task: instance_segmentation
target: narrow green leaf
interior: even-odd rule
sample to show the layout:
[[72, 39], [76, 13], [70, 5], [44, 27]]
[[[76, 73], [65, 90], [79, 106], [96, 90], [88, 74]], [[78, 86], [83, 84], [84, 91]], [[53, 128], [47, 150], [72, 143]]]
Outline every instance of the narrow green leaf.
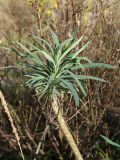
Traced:
[[72, 38], [69, 38], [67, 39], [61, 43], [61, 44], [60, 48], [67, 47], [69, 46], [71, 41], [72, 41]]
[[28, 55], [29, 53], [29, 57], [27, 54], [26, 56], [27, 58], [32, 60], [33, 61], [37, 62], [38, 64], [42, 64], [43, 66], [43, 63], [38, 56], [39, 55], [36, 55], [32, 53], [31, 52], [30, 50], [20, 43], [18, 41], [17, 43]]
[[49, 53], [52, 53], [51, 50], [49, 50], [45, 44], [39, 43], [40, 42], [36, 39], [34, 39], [34, 43], [39, 46], [39, 49], [43, 50]]
[[39, 101], [48, 90], [50, 83], [50, 78], [47, 82], [46, 86], [45, 87], [40, 94], [39, 99]]
[[86, 61], [90, 63], [92, 63], [92, 61], [87, 57], [77, 57], [77, 60], [80, 61]]
[[77, 26], [76, 29], [75, 27], [72, 33], [72, 37], [73, 41], [76, 41], [77, 35], [78, 30], [79, 30]]
[[39, 66], [41, 65], [41, 67], [44, 66], [45, 68], [45, 63], [42, 63], [44, 62], [39, 59], [35, 57], [28, 56], [27, 59], [28, 60], [30, 60]]
[[[92, 76], [82, 75], [76, 75], [77, 79], [84, 80], [88, 80], [86, 79], [91, 80], [93, 80], [103, 82], [108, 82], [106, 80], [96, 77]], [[63, 75], [63, 78], [70, 78], [72, 76], [68, 75]]]
[[[91, 68], [98, 68], [96, 67], [103, 68], [111, 69], [115, 69], [118, 67], [114, 66], [110, 65], [111, 64], [97, 63], [89, 63], [87, 64], [82, 64], [82, 65], [84, 69]], [[78, 70], [82, 68], [78, 65], [79, 66], [75, 66], [70, 69], [72, 70]]]
[[98, 81], [103, 82], [108, 82], [106, 80], [96, 77], [92, 76], [88, 76], [80, 75], [76, 75], [77, 78], [81, 80], [86, 80], [86, 79]]
[[35, 36], [32, 37], [39, 40], [42, 42], [44, 42], [44, 44], [46, 44], [49, 48], [53, 55], [54, 52], [51, 46], [47, 41], [42, 38]]
[[83, 36], [73, 44], [63, 53], [58, 61], [59, 64], [60, 62], [71, 50], [75, 48], [75, 46], [77, 46], [83, 38]]
[[91, 76], [81, 75], [77, 75], [77, 78], [81, 80], [86, 80], [86, 79], [98, 81], [103, 82], [108, 82], [105, 80], [97, 77]]
[[[29, 43], [24, 41], [25, 43], [31, 46], [35, 49], [42, 53], [47, 59], [54, 63], [54, 61], [52, 57], [53, 56], [51, 56], [47, 53], [45, 51], [41, 50]], [[24, 46], [18, 42], [19, 45], [27, 52], [31, 55], [31, 53], [33, 57], [33, 53], [32, 53]], [[36, 58], [35, 54], [34, 57]]]
[[18, 42], [17, 43], [23, 50], [31, 55], [32, 54], [28, 48], [27, 48], [22, 44]]
[[76, 75], [69, 71], [67, 71], [73, 78], [79, 87], [82, 92], [85, 96], [87, 95], [85, 90], [80, 81], [77, 77]]
[[53, 60], [52, 56], [49, 55], [45, 52], [41, 50], [40, 52], [45, 56], [47, 60], [53, 62], [51, 63], [55, 64], [54, 59]]
[[[34, 50], [30, 51], [33, 52], [38, 51], [36, 53], [42, 50], [40, 49], [28, 42], [24, 41], [22, 41], [32, 47]], [[49, 53], [49, 51], [44, 47], [42, 46], [44, 45], [41, 45], [45, 52]]]
[[71, 93], [74, 98], [76, 106], [79, 106], [79, 97], [77, 92], [72, 83], [66, 80], [61, 79], [61, 80]]
[[18, 55], [18, 56], [25, 57], [26, 55], [20, 51], [15, 48], [10, 49]]
[[120, 145], [114, 142], [105, 136], [101, 135], [100, 135], [105, 141], [111, 145], [119, 148], [120, 150]]
[[88, 41], [86, 44], [75, 53], [73, 53], [73, 55], [72, 59], [76, 58], [79, 54], [80, 53], [86, 49], [90, 43], [92, 41]]
[[51, 31], [53, 43], [54, 43], [57, 48], [59, 45], [60, 45], [58, 36], [57, 35], [55, 32]]

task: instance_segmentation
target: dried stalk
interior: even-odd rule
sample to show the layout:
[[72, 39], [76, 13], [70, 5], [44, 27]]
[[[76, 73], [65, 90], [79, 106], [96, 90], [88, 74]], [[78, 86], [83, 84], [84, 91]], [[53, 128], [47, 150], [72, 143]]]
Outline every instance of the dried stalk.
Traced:
[[0, 96], [1, 102], [5, 112], [6, 113], [11, 124], [12, 130], [13, 128], [13, 133], [14, 133], [19, 147], [21, 154], [23, 160], [25, 160], [22, 149], [20, 143], [20, 138], [18, 134], [17, 130], [13, 122], [13, 120], [9, 110], [6, 102], [4, 96], [0, 90]]
[[52, 108], [53, 110], [56, 116], [57, 116], [57, 120], [61, 129], [62, 130], [65, 137], [72, 150], [72, 151], [74, 154], [77, 160], [83, 160], [82, 156], [78, 148], [78, 147], [75, 142], [72, 135], [69, 130], [67, 125], [64, 119], [60, 110], [59, 111], [59, 106], [56, 96], [54, 99], [53, 97]]

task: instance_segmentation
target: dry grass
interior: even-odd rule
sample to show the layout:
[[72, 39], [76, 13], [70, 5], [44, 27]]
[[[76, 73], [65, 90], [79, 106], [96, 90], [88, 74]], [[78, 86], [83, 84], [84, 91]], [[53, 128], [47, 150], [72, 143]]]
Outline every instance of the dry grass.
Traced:
[[[87, 3], [87, 1], [79, 0], [72, 0], [58, 1], [58, 9], [54, 12], [52, 16], [47, 16], [44, 14], [40, 14], [41, 18], [39, 22], [34, 6], [29, 8], [27, 4], [23, 6], [23, 1], [19, 0], [14, 3], [10, 3], [14, 6], [4, 4], [4, 6], [0, 11], [1, 16], [0, 19], [0, 32], [3, 41], [0, 46], [2, 46], [18, 40], [31, 38], [31, 34], [36, 34], [50, 40], [49, 31], [50, 26], [56, 31], [62, 40], [69, 36], [74, 26], [78, 28], [78, 37], [85, 34], [84, 42], [90, 39], [92, 43], [91, 47], [86, 51], [81, 54], [87, 56], [94, 61], [108, 63], [118, 65], [118, 61], [120, 60], [120, 3], [116, 0], [111, 5], [109, 0], [99, 0], [94, 3]], [[83, 101], [80, 108], [76, 108], [69, 96], [65, 95], [65, 100], [63, 101], [64, 107], [64, 114], [67, 122], [72, 130], [78, 144], [83, 150], [85, 160], [89, 160], [92, 156], [100, 160], [99, 155], [96, 149], [101, 143], [99, 136], [101, 133], [112, 138], [117, 132], [118, 134], [120, 127], [119, 122], [120, 108], [119, 110], [120, 98], [119, 90], [120, 86], [120, 71], [111, 71], [98, 69], [89, 73], [106, 79], [110, 83], [106, 84], [88, 82], [88, 96]], [[5, 69], [0, 74], [0, 86], [5, 96], [8, 103], [10, 103], [15, 113], [20, 121], [19, 122], [14, 120], [15, 124], [19, 129], [19, 133], [23, 141], [22, 148], [29, 150], [30, 153], [34, 154], [37, 148], [39, 141], [43, 135], [47, 124], [51, 122], [52, 127], [42, 142], [40, 154], [43, 158], [48, 152], [47, 151], [50, 147], [51, 150], [58, 154], [62, 153], [63, 157], [67, 156], [64, 152], [62, 147], [58, 145], [60, 138], [57, 134], [57, 129], [56, 120], [52, 113], [48, 103], [43, 100], [39, 103], [36, 100], [34, 96], [34, 92], [30, 94], [27, 89], [19, 85], [23, 84], [24, 79], [23, 74], [24, 71], [13, 69]], [[18, 57], [1, 49], [0, 54], [1, 62], [0, 66], [3, 67], [7, 65], [13, 65], [20, 60]], [[8, 125], [7, 120], [2, 111], [0, 120], [2, 137], [6, 137], [6, 141], [8, 135], [12, 135], [3, 127]], [[68, 149], [68, 146], [64, 143], [66, 151], [72, 158], [72, 156]], [[111, 148], [106, 148], [106, 153], [113, 154]], [[14, 151], [15, 144], [11, 147]], [[41, 30], [39, 30], [39, 25], [41, 26]], [[16, 119], [14, 115], [12, 119]], [[92, 154], [89, 158], [88, 156]]]
[[13, 122], [13, 120], [9, 110], [7, 106], [7, 104], [1, 91], [0, 92], [0, 96], [1, 102], [5, 112], [6, 113], [11, 124], [12, 130], [13, 128], [13, 133], [14, 133], [19, 147], [20, 149], [21, 155], [23, 160], [25, 160], [22, 150], [20, 143], [20, 138], [18, 134], [17, 130]]

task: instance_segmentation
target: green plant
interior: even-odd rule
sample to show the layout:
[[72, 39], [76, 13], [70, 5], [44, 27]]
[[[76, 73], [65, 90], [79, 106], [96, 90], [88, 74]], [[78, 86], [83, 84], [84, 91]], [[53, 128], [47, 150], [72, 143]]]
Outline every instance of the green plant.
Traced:
[[[101, 67], [112, 69], [114, 68], [114, 67], [108, 64], [100, 63], [93, 63], [86, 57], [79, 57], [79, 54], [85, 49], [86, 49], [90, 42], [87, 42], [83, 47], [76, 51], [75, 47], [82, 41], [83, 37], [83, 36], [79, 39], [77, 41], [76, 35], [77, 34], [73, 33], [72, 37], [62, 42], [61, 43], [57, 36], [54, 32], [52, 32], [52, 36], [53, 44], [52, 46], [45, 40], [39, 37], [34, 36], [34, 39], [36, 39], [36, 45], [32, 45], [31, 43], [25, 42], [24, 41], [25, 45], [20, 44], [22, 43], [17, 43], [21, 48], [23, 50], [18, 50], [14, 48], [13, 50], [17, 53], [28, 63], [24, 65], [28, 68], [27, 73], [25, 76], [30, 80], [27, 80], [26, 85], [31, 89], [35, 89], [36, 92], [39, 98], [40, 98], [46, 94], [50, 98], [51, 106], [57, 118], [59, 125], [65, 136], [72, 150], [76, 157], [76, 159], [81, 160], [83, 159], [81, 154], [74, 140], [72, 135], [69, 130], [67, 125], [63, 117], [62, 113], [60, 109], [59, 97], [61, 96], [61, 93], [70, 93], [73, 97], [75, 101], [76, 106], [79, 106], [80, 99], [79, 95], [79, 91], [81, 91], [85, 97], [87, 95], [86, 90], [83, 83], [85, 79], [98, 80], [96, 81], [106, 82], [106, 81], [97, 77], [90, 76], [86, 75], [84, 75], [86, 69], [92, 68]], [[26, 44], [29, 47], [25, 47]]]
[[101, 136], [106, 142], [114, 147], [120, 151], [120, 144], [116, 143], [107, 137], [102, 135]]
[[104, 153], [104, 151], [98, 147], [97, 146], [98, 153], [101, 159], [102, 160], [112, 160], [108, 157], [110, 156], [106, 153]]
[[[105, 136], [101, 135], [100, 136], [101, 138], [106, 141], [106, 143], [110, 144], [111, 146], [116, 147], [114, 148], [118, 150], [119, 153], [120, 151], [120, 145], [119, 144], [112, 141], [112, 140]], [[102, 160], [111, 160], [111, 158], [109, 158], [108, 153], [105, 153], [99, 148], [98, 147], [99, 153], [101, 156]], [[114, 156], [114, 158], [115, 158], [115, 157]]]

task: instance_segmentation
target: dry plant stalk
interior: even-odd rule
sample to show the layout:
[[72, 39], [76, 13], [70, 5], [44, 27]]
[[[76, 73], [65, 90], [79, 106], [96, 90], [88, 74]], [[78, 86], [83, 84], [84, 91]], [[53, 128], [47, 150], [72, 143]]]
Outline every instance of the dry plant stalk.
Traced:
[[59, 107], [58, 102], [56, 97], [54, 97], [53, 100], [52, 104], [52, 108], [54, 112], [57, 117], [57, 120], [62, 131], [65, 137], [73, 152], [77, 160], [83, 160], [83, 158], [79, 150], [78, 146], [77, 146], [73, 137], [69, 130], [67, 125], [64, 119], [60, 110], [59, 111]]
[[25, 160], [22, 149], [20, 143], [20, 138], [18, 134], [17, 130], [13, 122], [13, 119], [12, 118], [9, 110], [6, 102], [4, 96], [0, 90], [0, 96], [1, 102], [5, 112], [6, 112], [6, 113], [11, 124], [12, 130], [13, 128], [13, 133], [14, 133], [19, 147], [21, 154], [23, 160]]

